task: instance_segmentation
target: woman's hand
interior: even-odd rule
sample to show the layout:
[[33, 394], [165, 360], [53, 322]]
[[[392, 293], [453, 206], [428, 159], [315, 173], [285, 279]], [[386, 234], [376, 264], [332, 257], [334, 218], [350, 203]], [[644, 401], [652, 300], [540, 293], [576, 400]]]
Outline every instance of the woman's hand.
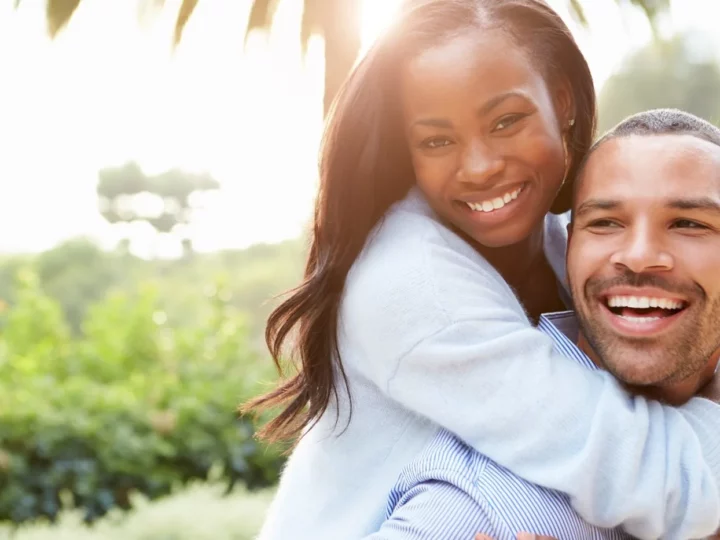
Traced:
[[[517, 540], [558, 540], [551, 537], [546, 536], [542, 536], [531, 533], [520, 532], [517, 536]], [[480, 533], [476, 535], [475, 540], [494, 540], [494, 539], [484, 534]]]

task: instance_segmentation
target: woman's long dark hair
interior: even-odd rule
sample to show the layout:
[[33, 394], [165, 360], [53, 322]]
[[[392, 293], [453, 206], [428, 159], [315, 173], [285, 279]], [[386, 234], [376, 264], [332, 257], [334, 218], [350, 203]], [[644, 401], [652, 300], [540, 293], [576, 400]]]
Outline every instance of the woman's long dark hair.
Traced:
[[572, 90], [577, 121], [569, 134], [568, 146], [571, 154], [569, 179], [559, 194], [552, 209], [556, 214], [570, 210], [574, 172], [592, 143], [595, 126], [595, 92], [589, 67], [564, 22], [543, 0], [410, 0], [405, 2], [396, 23], [372, 48], [349, 77], [336, 99], [328, 118], [321, 151], [319, 192], [315, 208], [310, 249], [303, 282], [270, 315], [266, 329], [266, 342], [278, 369], [282, 375], [281, 355], [288, 348], [297, 365], [297, 373], [281, 381], [277, 388], [245, 405], [244, 413], [280, 407], [280, 413], [259, 432], [259, 437], [269, 441], [287, 441], [295, 439], [324, 414], [332, 400], [338, 400], [338, 384], [348, 385], [338, 349], [337, 320], [346, 277], [371, 232], [391, 206], [405, 195], [415, 180], [400, 118], [399, 78], [403, 63], [421, 51], [468, 30], [484, 31], [491, 28], [504, 30], [545, 69], [544, 74], [550, 85], [563, 80]]

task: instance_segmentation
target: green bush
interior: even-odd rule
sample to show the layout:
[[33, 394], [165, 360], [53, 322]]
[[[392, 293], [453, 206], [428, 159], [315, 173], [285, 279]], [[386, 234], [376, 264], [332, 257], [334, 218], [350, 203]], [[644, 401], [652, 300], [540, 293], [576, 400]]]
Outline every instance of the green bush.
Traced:
[[204, 483], [194, 485], [162, 500], [150, 502], [142, 497], [133, 497], [133, 511], [125, 513], [113, 512], [89, 526], [82, 523], [82, 515], [71, 509], [62, 511], [56, 523], [28, 523], [16, 528], [0, 527], [0, 540], [250, 540], [256, 536], [260, 528], [273, 493], [270, 489], [248, 493], [243, 489], [237, 489], [226, 495], [221, 485]]
[[258, 392], [259, 381], [271, 378], [270, 363], [256, 358], [247, 345], [244, 317], [231, 306], [227, 293], [216, 288], [197, 309], [194, 325], [169, 326], [167, 314], [159, 310], [155, 288], [145, 287], [133, 294], [115, 293], [89, 309], [80, 336], [74, 338], [57, 303], [41, 291], [36, 275], [27, 271], [20, 274], [14, 305], [3, 312], [0, 340], [0, 521], [24, 522], [40, 517], [56, 519], [64, 492], [72, 496], [74, 506], [83, 509], [85, 521], [91, 522], [114, 508], [130, 509], [133, 492], [155, 499], [194, 479], [205, 479], [212, 466], [220, 465], [229, 488], [239, 481], [253, 489], [275, 483], [281, 461], [279, 450], [261, 446], [253, 439], [254, 425], [249, 419], [236, 416], [237, 405]]

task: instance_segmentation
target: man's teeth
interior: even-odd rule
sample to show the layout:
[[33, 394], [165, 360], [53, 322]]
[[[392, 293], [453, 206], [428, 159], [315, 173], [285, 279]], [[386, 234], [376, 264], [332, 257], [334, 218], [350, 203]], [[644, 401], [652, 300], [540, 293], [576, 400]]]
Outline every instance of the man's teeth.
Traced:
[[521, 187], [505, 194], [501, 197], [486, 200], [479, 203], [466, 203], [472, 210], [482, 212], [491, 212], [500, 209], [517, 198], [523, 188]]
[[638, 296], [610, 296], [607, 302], [609, 307], [624, 307], [644, 309], [649, 308], [658, 308], [672, 310], [677, 310], [683, 308], [683, 302], [679, 300]]
[[656, 321], [661, 319], [661, 317], [640, 317], [628, 316], [620, 315], [619, 317], [629, 322], [636, 324], [642, 324]]

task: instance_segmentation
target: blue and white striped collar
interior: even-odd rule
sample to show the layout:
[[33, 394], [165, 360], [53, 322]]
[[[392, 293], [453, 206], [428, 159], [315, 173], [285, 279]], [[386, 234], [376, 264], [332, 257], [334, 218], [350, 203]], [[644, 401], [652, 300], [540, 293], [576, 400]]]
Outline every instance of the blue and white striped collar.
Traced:
[[600, 369], [593, 362], [576, 344], [579, 333], [579, 327], [577, 319], [573, 311], [565, 311], [563, 312], [547, 313], [540, 316], [537, 328], [544, 333], [553, 339], [557, 351], [563, 355], [573, 359], [582, 365], [592, 370]]

